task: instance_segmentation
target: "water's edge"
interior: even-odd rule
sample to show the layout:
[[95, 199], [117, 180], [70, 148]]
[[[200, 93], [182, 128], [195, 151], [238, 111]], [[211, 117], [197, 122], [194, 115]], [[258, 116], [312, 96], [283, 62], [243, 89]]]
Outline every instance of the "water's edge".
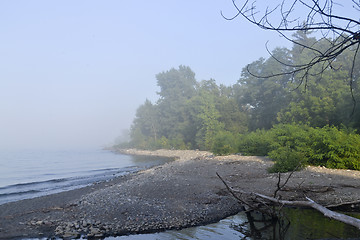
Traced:
[[[251, 219], [262, 218], [262, 216], [255, 212], [250, 216], [242, 212], [238, 214], [222, 220], [220, 222], [203, 226], [188, 228], [180, 230], [172, 230], [156, 233], [144, 234], [116, 237], [109, 237], [105, 239], [109, 239], [204, 239], [227, 239], [242, 238], [246, 237], [249, 232], [254, 232], [259, 236], [255, 237], [249, 237], [246, 239], [260, 239], [257, 237], [261, 236], [261, 239], [300, 239], [331, 238], [355, 238], [360, 236], [359, 231], [353, 228], [341, 223], [327, 219], [317, 212], [313, 210], [301, 209], [294, 209], [290, 208], [285, 210], [286, 219], [274, 224], [267, 226], [268, 222], [257, 222], [254, 224]], [[101, 176], [106, 175], [109, 179], [102, 179], [88, 184], [100, 183], [105, 183], [140, 170], [163, 164], [167, 161], [173, 160], [175, 158], [163, 158], [163, 160], [157, 161], [161, 157], [154, 156], [154, 165], [148, 165], [149, 156], [142, 156], [136, 157], [131, 155], [132, 161], [137, 164], [137, 167], [131, 166], [126, 167], [126, 172], [119, 172], [119, 169], [109, 168], [104, 168], [100, 170], [90, 170], [93, 172], [105, 170], [105, 173], [100, 173]], [[18, 184], [13, 185], [20, 189], [29, 186], [53, 184], [68, 182], [63, 179], [56, 179], [47, 181]], [[111, 175], [112, 171], [118, 171], [119, 175]], [[287, 218], [291, 222], [288, 228], [286, 222]], [[258, 230], [266, 227], [267, 230]], [[285, 226], [287, 229], [283, 231]]]
[[[87, 153], [57, 153], [57, 156], [51, 156], [51, 152], [46, 154], [34, 153], [30, 154], [26, 153], [24, 157], [20, 154], [8, 155], [5, 157], [0, 153], [0, 161], [4, 161], [0, 174], [0, 205], [6, 203], [48, 195], [81, 188], [97, 183], [109, 181], [115, 178], [140, 171], [149, 168], [163, 164], [175, 160], [172, 158], [162, 157], [126, 155], [110, 151], [103, 150]], [[55, 166], [46, 166], [51, 164], [53, 161]], [[36, 159], [40, 163], [37, 167]], [[91, 160], [87, 161], [88, 157]]]

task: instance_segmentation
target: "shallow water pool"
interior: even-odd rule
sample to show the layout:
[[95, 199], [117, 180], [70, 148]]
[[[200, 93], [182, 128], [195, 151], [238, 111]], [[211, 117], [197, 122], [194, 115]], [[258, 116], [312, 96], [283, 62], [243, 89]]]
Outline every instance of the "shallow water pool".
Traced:
[[272, 221], [261, 214], [256, 212], [249, 214], [242, 212], [234, 216], [229, 217], [220, 221], [220, 222], [197, 227], [188, 228], [180, 230], [171, 230], [158, 233], [133, 235], [117, 237], [108, 237], [107, 240], [173, 240], [177, 239], [186, 240], [194, 239], [205, 240], [231, 239], [268, 240], [292, 240], [315, 239], [360, 239], [360, 230], [353, 227], [325, 217], [320, 213], [311, 209], [289, 208], [285, 208], [282, 212], [283, 217], [277, 221]]

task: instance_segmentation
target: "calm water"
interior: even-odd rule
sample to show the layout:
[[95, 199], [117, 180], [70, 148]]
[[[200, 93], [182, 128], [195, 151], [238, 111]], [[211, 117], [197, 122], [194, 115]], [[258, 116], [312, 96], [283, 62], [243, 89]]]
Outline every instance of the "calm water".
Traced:
[[173, 240], [179, 239], [186, 240], [196, 239], [203, 240], [230, 240], [235, 239], [258, 240], [293, 240], [316, 239], [353, 239], [351, 240], [360, 239], [360, 230], [345, 224], [326, 218], [317, 211], [310, 209], [286, 208], [283, 211], [283, 217], [276, 221], [271, 221], [259, 213], [254, 212], [249, 215], [243, 212], [231, 217], [221, 220], [220, 222], [203, 226], [184, 229], [177, 231], [167, 231], [158, 233], [127, 236], [114, 238], [106, 238], [109, 240]]
[[[115, 177], [149, 167], [162, 164], [169, 161], [169, 159], [161, 158], [139, 157], [117, 154], [107, 151], [97, 150], [91, 151], [19, 151], [0, 152], [0, 203], [9, 202], [77, 188], [99, 181], [105, 181]], [[109, 240], [154, 240], [197, 239], [201, 240], [214, 239], [247, 239], [251, 240], [264, 239], [274, 240], [279, 239], [289, 240], [312, 239], [360, 239], [360, 231], [350, 226], [326, 218], [314, 210], [286, 208], [284, 212], [285, 217], [276, 222], [272, 222], [257, 213], [250, 215], [243, 213], [224, 219], [217, 223], [179, 230], [174, 230], [150, 234], [145, 234], [105, 238]]]
[[103, 181], [148, 167], [163, 164], [170, 160], [165, 158], [160, 158], [131, 156], [119, 154], [115, 154], [109, 151], [101, 150], [94, 150], [90, 151], [0, 151], [0, 204], [13, 201], [45, 195], [68, 190], [85, 186], [98, 181]]

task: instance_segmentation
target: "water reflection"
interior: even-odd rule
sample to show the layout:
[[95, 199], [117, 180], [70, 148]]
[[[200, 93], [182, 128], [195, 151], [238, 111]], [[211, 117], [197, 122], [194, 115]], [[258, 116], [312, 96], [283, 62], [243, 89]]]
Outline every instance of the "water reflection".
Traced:
[[272, 240], [292, 240], [315, 239], [360, 239], [360, 231], [354, 227], [347, 225], [337, 221], [326, 218], [320, 213], [311, 209], [286, 208], [282, 210], [281, 218], [276, 219], [272, 219], [258, 212], [242, 212], [234, 216], [224, 219], [217, 223], [196, 227], [179, 230], [172, 230], [158, 233], [134, 235], [112, 238], [106, 238], [109, 240], [143, 240], [147, 239], [154, 240], [173, 240], [177, 239], [184, 240], [196, 239], [203, 240], [208, 239], [212, 240], [223, 239]]
[[245, 212], [247, 219], [243, 223], [239, 224], [232, 224], [230, 227], [237, 231], [238, 231], [244, 235], [244, 239], [285, 239], [286, 231], [289, 229], [290, 223], [286, 217], [281, 218], [275, 217], [270, 217], [261, 213], [252, 211], [254, 212]]

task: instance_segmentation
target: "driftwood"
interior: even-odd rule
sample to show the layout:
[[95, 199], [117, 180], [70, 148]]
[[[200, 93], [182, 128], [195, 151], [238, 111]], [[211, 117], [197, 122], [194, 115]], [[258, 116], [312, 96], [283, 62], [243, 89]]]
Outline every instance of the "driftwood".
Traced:
[[309, 192], [318, 193], [323, 193], [331, 191], [334, 191], [334, 188], [330, 186], [317, 186], [305, 187], [299, 186], [301, 187], [284, 187], [280, 190], [282, 191], [295, 192], [300, 192], [305, 193]]
[[311, 199], [307, 197], [305, 198], [309, 201], [293, 201], [281, 200], [261, 194], [257, 193], [254, 193], [256, 196], [267, 200], [281, 205], [294, 206], [306, 207], [310, 207], [315, 209], [322, 213], [323, 215], [327, 217], [353, 226], [359, 229], [360, 229], [360, 219], [359, 219], [343, 214], [332, 211], [325, 207], [317, 203]]
[[320, 212], [325, 216], [332, 219], [342, 222], [346, 224], [351, 225], [359, 229], [360, 229], [360, 219], [359, 219], [343, 214], [332, 211], [325, 207], [317, 203], [310, 198], [306, 197], [307, 201], [295, 201], [281, 200], [276, 198], [253, 192], [236, 191], [231, 188], [217, 172], [216, 174], [224, 184], [230, 193], [240, 202], [244, 204], [253, 209], [256, 209], [256, 206], [243, 199], [236, 194], [236, 192], [243, 194], [251, 195], [268, 201], [283, 206], [289, 206], [308, 207], [312, 208]]

